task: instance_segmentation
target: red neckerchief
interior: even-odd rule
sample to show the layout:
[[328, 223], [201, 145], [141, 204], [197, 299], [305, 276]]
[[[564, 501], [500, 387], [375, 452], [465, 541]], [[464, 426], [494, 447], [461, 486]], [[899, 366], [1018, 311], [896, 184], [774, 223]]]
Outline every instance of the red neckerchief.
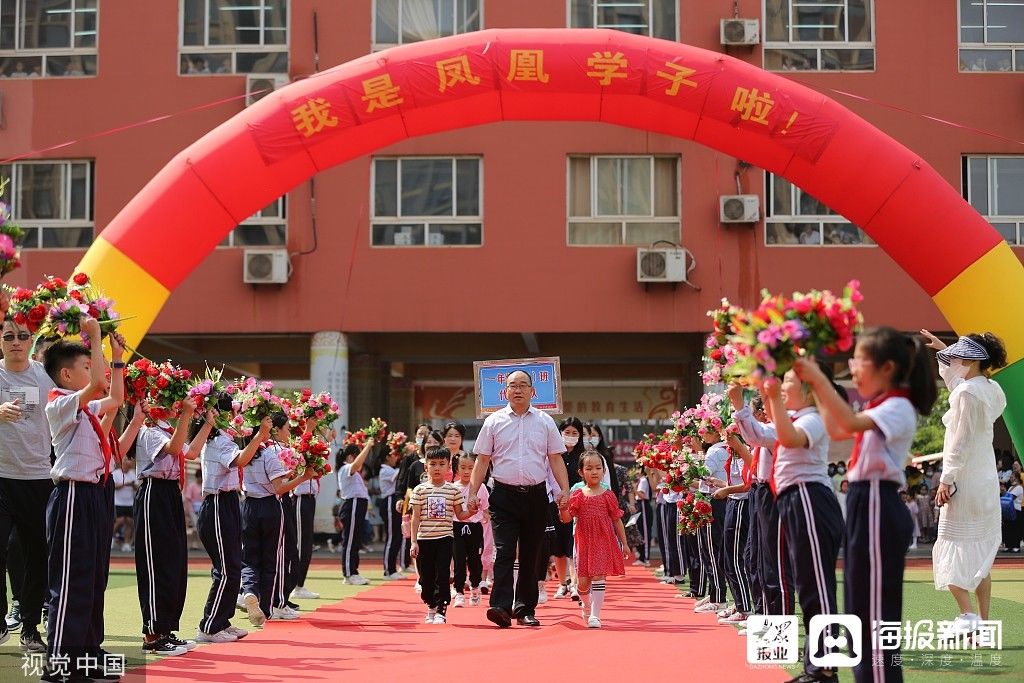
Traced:
[[756, 445], [753, 450], [751, 463], [743, 469], [743, 480], [745, 485], [749, 488], [756, 473], [758, 468], [760, 455], [762, 447]]
[[[112, 457], [111, 443], [109, 439], [109, 435], [104, 434], [100, 421], [88, 408], [88, 405], [79, 408], [85, 414], [99, 441], [104, 459], [104, 476], [103, 483], [106, 484], [109, 478], [111, 457]], [[62, 396], [69, 395], [56, 388], [50, 390], [48, 397], [48, 401], [52, 401]]]
[[[898, 397], [909, 398], [910, 392], [906, 389], [895, 389], [881, 394], [868, 402], [864, 409], [868, 410], [880, 405], [890, 398]], [[860, 450], [864, 436], [864, 432], [857, 432], [854, 438], [854, 444], [849, 461], [847, 472], [852, 471], [855, 466], [860, 454]]]

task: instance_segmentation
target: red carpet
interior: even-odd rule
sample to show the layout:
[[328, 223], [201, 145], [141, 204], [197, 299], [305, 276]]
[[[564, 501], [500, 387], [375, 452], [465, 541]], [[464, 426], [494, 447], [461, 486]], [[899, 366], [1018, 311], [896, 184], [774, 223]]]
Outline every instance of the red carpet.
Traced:
[[277, 681], [335, 681], [346, 674], [358, 676], [339, 680], [411, 682], [477, 680], [499, 683], [507, 681], [550, 680], [568, 674], [573, 681], [663, 681], [683, 673], [688, 680], [745, 681], [778, 681], [788, 678], [781, 669], [747, 667], [744, 641], [731, 626], [718, 626], [713, 616], [692, 613], [693, 600], [675, 598], [676, 590], [656, 582], [649, 569], [630, 567], [626, 577], [609, 579], [601, 630], [586, 629], [580, 620], [578, 604], [567, 600], [549, 601], [537, 609], [542, 628], [513, 627], [502, 631], [485, 620], [486, 598], [480, 607], [451, 608], [447, 625], [423, 625], [425, 608], [412, 588], [412, 579], [386, 584], [305, 615], [298, 621], [269, 622], [265, 628], [236, 643], [201, 646], [185, 656], [167, 658], [129, 673], [125, 683], [199, 681], [258, 683]]

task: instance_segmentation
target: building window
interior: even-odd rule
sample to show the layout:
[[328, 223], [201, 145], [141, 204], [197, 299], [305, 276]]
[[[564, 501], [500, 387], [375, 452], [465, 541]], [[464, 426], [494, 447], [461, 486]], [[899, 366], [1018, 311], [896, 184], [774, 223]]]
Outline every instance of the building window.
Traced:
[[764, 0], [765, 28], [764, 66], [769, 71], [869, 71], [875, 69], [875, 56], [873, 26], [873, 4], [871, 0]]
[[678, 40], [677, 0], [568, 0], [569, 28], [611, 28], [639, 35], [643, 35], [675, 41]]
[[679, 157], [631, 156], [570, 156], [568, 162], [568, 244], [584, 246], [601, 245], [649, 245], [661, 240], [679, 244], [681, 229], [679, 195]]
[[480, 158], [454, 157], [433, 158], [410, 157], [406, 158], [376, 158], [373, 163], [373, 212], [371, 230], [372, 246], [478, 246], [482, 244], [482, 166]]
[[483, 0], [374, 0], [373, 50], [380, 50], [403, 44], [416, 42], [480, 30], [482, 26], [482, 10]]
[[765, 243], [770, 246], [870, 246], [876, 244], [865, 232], [838, 214], [826, 205], [784, 178], [771, 174], [766, 174], [766, 196], [768, 200], [768, 208], [765, 225]]
[[92, 243], [94, 229], [93, 206], [93, 161], [56, 161], [48, 160], [19, 162], [0, 166], [0, 178], [11, 178], [0, 199], [9, 206], [13, 220], [26, 231], [24, 249], [48, 248], [86, 248]]
[[1024, 0], [959, 0], [959, 71], [1024, 71]]
[[92, 76], [97, 72], [98, 16], [98, 0], [0, 0], [0, 78], [18, 78]]
[[978, 212], [990, 222], [1010, 245], [1024, 246], [1024, 174], [1024, 156], [964, 156], [962, 173], [964, 197]]
[[181, 0], [180, 75], [195, 75], [249, 73], [288, 73], [288, 0]]
[[286, 246], [287, 242], [287, 196], [281, 196], [266, 207], [241, 223], [223, 240], [219, 246], [229, 247]]

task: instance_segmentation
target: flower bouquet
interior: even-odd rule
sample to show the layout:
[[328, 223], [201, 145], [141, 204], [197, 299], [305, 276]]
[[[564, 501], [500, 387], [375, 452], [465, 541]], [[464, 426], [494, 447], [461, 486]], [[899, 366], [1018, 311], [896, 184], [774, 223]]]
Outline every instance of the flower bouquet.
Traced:
[[406, 443], [408, 442], [408, 436], [403, 432], [391, 432], [387, 438], [387, 445], [391, 453], [398, 456], [400, 460], [404, 456]]
[[180, 411], [183, 401], [190, 397], [191, 374], [189, 370], [177, 367], [170, 360], [157, 364], [143, 358], [134, 362], [125, 369], [125, 377], [126, 397], [129, 403], [136, 403], [141, 400], [147, 401], [147, 416], [154, 421], [165, 420], [176, 416]]
[[680, 534], [695, 534], [699, 529], [712, 523], [714, 519], [711, 503], [704, 494], [690, 491], [685, 498], [677, 503], [678, 514], [677, 529]]
[[277, 451], [277, 456], [283, 465], [289, 472], [291, 477], [297, 476], [303, 473], [305, 465], [305, 460], [302, 455], [297, 452], [294, 448], [286, 447]]
[[330, 426], [339, 418], [340, 408], [338, 403], [334, 401], [328, 392], [312, 393], [311, 389], [305, 388], [300, 392], [296, 392], [291, 402], [293, 406], [289, 412], [292, 419], [300, 428], [304, 428], [305, 421], [309, 419], [315, 419], [318, 426]]
[[347, 432], [343, 442], [344, 445], [356, 445], [362, 447], [370, 437], [379, 442], [381, 434], [386, 434], [387, 430], [387, 423], [380, 418], [375, 417], [371, 419], [370, 425], [354, 432]]
[[710, 475], [710, 471], [701, 459], [688, 448], [683, 446], [666, 470], [664, 479], [660, 482], [660, 487], [663, 492], [671, 492], [680, 493], [688, 490], [699, 480]]
[[[235, 415], [234, 406], [239, 405], [235, 403], [233, 395], [237, 387], [228, 384], [223, 378], [223, 370], [206, 368], [203, 378], [193, 377], [188, 390], [188, 396], [197, 404], [196, 419], [204, 419], [206, 411], [212, 409], [217, 412], [213, 428], [221, 430], [234, 439], [250, 435], [252, 430], [245, 427], [244, 418], [240, 415]], [[217, 403], [223, 395], [232, 399], [232, 410], [221, 410]]]
[[745, 311], [733, 316], [733, 333], [729, 342], [736, 349], [737, 359], [726, 375], [746, 382], [756, 381], [767, 375], [783, 376], [792, 366], [797, 357], [822, 352], [826, 354], [849, 351], [853, 347], [854, 337], [862, 322], [862, 317], [856, 306], [863, 298], [859, 291], [859, 282], [853, 279], [845, 289], [841, 298], [826, 290], [814, 290], [806, 294], [796, 293], [790, 298], [764, 292], [761, 304], [753, 311]]
[[42, 326], [47, 320], [50, 309], [53, 304], [68, 297], [68, 287], [66, 282], [60, 278], [49, 276], [33, 290], [19, 288], [12, 294], [9, 312], [16, 323], [27, 328], [32, 334], [37, 334]]
[[634, 448], [633, 455], [638, 465], [643, 468], [650, 468], [665, 472], [674, 460], [673, 440], [671, 436], [672, 429], [660, 435], [645, 434], [641, 440]]
[[743, 310], [730, 304], [728, 300], [723, 297], [720, 308], [706, 313], [713, 321], [712, 333], [706, 338], [704, 358], [705, 370], [701, 373], [703, 382], [706, 387], [721, 383], [726, 375], [728, 370], [736, 361], [736, 351], [729, 342], [729, 337], [733, 332], [733, 319]]
[[303, 433], [297, 438], [292, 440], [291, 449], [302, 458], [299, 469], [295, 470], [296, 474], [303, 474], [306, 469], [312, 469], [316, 477], [319, 478], [332, 471], [329, 459], [331, 450], [330, 445], [321, 437], [312, 433]]
[[[7, 204], [0, 202], [0, 277], [20, 267], [20, 248], [24, 242], [25, 232], [12, 220]], [[5, 179], [0, 184], [0, 196], [3, 196], [10, 179]]]
[[113, 300], [105, 296], [90, 281], [87, 274], [77, 273], [67, 287], [67, 297], [54, 300], [50, 305], [47, 317], [40, 326], [39, 331], [40, 336], [47, 339], [55, 339], [67, 336], [79, 335], [86, 344], [89, 338], [81, 331], [80, 321], [82, 316], [92, 317], [99, 322], [104, 335], [116, 330], [120, 322], [120, 317], [113, 307]]
[[276, 411], [283, 410], [282, 399], [272, 393], [273, 385], [268, 381], [260, 381], [251, 377], [247, 378], [243, 377], [225, 389], [233, 397], [233, 408], [237, 417], [241, 417], [243, 425], [250, 430], [258, 428], [262, 420]]

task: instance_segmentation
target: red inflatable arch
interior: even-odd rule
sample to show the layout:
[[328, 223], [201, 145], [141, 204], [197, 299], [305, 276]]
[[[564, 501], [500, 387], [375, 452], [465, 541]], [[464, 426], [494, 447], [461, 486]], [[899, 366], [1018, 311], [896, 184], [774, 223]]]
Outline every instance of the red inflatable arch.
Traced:
[[[124, 325], [130, 342], [140, 340], [172, 290], [187, 277], [235, 225], [315, 173], [410, 137], [504, 120], [600, 121], [690, 139], [786, 177], [862, 228], [934, 299], [955, 330], [990, 329], [1004, 338], [1012, 362], [1024, 357], [1024, 314], [1018, 297], [997, 302], [989, 295], [994, 281], [1002, 292], [1024, 292], [1024, 269], [997, 232], [940, 176], [912, 152], [826, 96], [794, 82], [716, 52], [610, 30], [573, 29], [491, 30], [398, 47], [366, 56], [282, 88], [230, 119], [176, 156], [104, 229], [79, 265], [136, 317]], [[1007, 420], [1016, 438], [1024, 421], [1024, 363], [1016, 363], [996, 376], [1010, 393]], [[176, 260], [167, 259], [162, 236], [174, 230]]]

